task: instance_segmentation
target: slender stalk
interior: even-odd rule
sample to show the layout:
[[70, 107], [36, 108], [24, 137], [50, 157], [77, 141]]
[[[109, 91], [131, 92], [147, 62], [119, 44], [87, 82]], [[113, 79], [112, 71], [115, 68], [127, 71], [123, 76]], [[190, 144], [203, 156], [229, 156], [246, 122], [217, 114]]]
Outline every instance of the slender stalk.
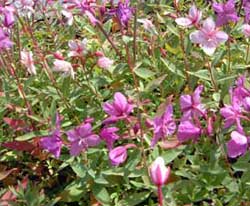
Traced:
[[98, 21], [97, 24], [96, 24], [101, 31], [109, 42], [114, 50], [115, 50], [116, 54], [122, 59], [122, 55], [113, 42], [110, 38], [109, 36], [102, 26]]
[[135, 8], [134, 21], [134, 26], [133, 30], [134, 28], [133, 35], [133, 63], [135, 66], [136, 58], [136, 43], [137, 29], [137, 7]]
[[248, 43], [246, 50], [246, 61], [245, 59], [246, 63], [247, 65], [249, 61], [249, 53], [250, 47], [250, 43]]
[[157, 206], [163, 206], [163, 198], [162, 187], [161, 186], [157, 186], [158, 200], [159, 205]]
[[230, 41], [229, 39], [227, 43], [228, 49], [228, 73], [231, 73], [231, 50]]
[[218, 86], [215, 80], [214, 74], [212, 70], [211, 65], [208, 59], [207, 64], [208, 64], [208, 68], [210, 75], [212, 84], [216, 92], [218, 91]]

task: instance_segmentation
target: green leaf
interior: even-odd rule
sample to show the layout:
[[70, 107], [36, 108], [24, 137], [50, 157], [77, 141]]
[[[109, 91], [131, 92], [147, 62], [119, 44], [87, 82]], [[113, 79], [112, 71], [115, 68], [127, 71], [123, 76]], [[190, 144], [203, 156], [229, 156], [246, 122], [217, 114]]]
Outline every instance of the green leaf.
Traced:
[[73, 165], [71, 165], [71, 167], [73, 170], [77, 175], [78, 176], [82, 178], [84, 178], [86, 175], [87, 168], [81, 163], [79, 162], [77, 163], [73, 163]]
[[96, 199], [102, 203], [105, 204], [109, 204], [110, 202], [110, 196], [108, 192], [104, 186], [103, 188], [103, 185], [98, 184], [94, 184], [93, 189], [93, 193]]
[[183, 78], [185, 78], [185, 77], [182, 71], [176, 68], [174, 64], [170, 63], [166, 60], [165, 60], [162, 58], [160, 58], [161, 60], [168, 70], [174, 74], [175, 74]]
[[136, 75], [144, 79], [147, 79], [154, 76], [155, 74], [156, 73], [149, 70], [150, 69], [142, 68], [136, 68], [134, 71]]
[[149, 197], [150, 193], [151, 192], [146, 191], [148, 192], [143, 192], [130, 194], [125, 197], [126, 198], [118, 202], [118, 206], [135, 206], [146, 200]]
[[31, 132], [24, 135], [20, 136], [16, 138], [15, 139], [15, 140], [20, 141], [24, 141], [29, 140], [35, 137], [40, 137], [49, 135], [51, 133], [48, 131], [33, 131], [35, 132]]
[[170, 163], [172, 161], [179, 155], [180, 155], [185, 147], [186, 146], [179, 146], [178, 148], [174, 149], [165, 150], [162, 155], [162, 156], [164, 159], [166, 164]]
[[208, 70], [204, 69], [205, 70], [199, 70], [195, 72], [192, 72], [188, 71], [189, 74], [204, 80], [209, 81], [211, 80]]
[[61, 200], [65, 202], [70, 202], [79, 201], [83, 196], [83, 195], [86, 191], [86, 185], [83, 185], [81, 181], [83, 181], [78, 179], [72, 182], [65, 188], [63, 192], [59, 194], [59, 197], [61, 197]]

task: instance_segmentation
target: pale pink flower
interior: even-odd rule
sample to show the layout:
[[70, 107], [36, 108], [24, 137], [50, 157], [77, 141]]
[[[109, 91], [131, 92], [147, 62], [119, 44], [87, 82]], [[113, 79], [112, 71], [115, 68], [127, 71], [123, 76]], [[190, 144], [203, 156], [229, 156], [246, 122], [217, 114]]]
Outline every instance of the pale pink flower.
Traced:
[[62, 72], [64, 76], [71, 76], [73, 80], [74, 78], [74, 70], [70, 62], [64, 61], [65, 60], [60, 60], [56, 59], [54, 62], [54, 64], [53, 71], [58, 72]]
[[170, 168], [165, 166], [165, 162], [163, 158], [161, 157], [157, 157], [155, 161], [150, 165], [149, 170], [150, 176], [152, 181], [156, 186], [160, 187], [162, 186], [166, 183], [169, 178], [171, 169]]
[[98, 66], [104, 69], [108, 69], [109, 68], [113, 65], [114, 61], [108, 58], [109, 57], [102, 56], [104, 57], [99, 57], [97, 63]]
[[68, 55], [69, 57], [73, 57], [82, 56], [86, 51], [87, 44], [87, 40], [86, 38], [81, 41], [79, 40], [70, 40], [68, 43], [68, 45], [71, 51], [70, 51]]
[[195, 5], [194, 5], [189, 9], [189, 13], [187, 17], [184, 17], [176, 18], [175, 21], [178, 25], [186, 27], [189, 27], [193, 25], [197, 25], [201, 19], [202, 15], [202, 12], [201, 11], [197, 9]]
[[62, 10], [61, 12], [63, 16], [67, 19], [67, 22], [66, 22], [69, 26], [73, 25], [73, 22], [74, 20], [72, 12], [71, 12], [68, 10]]
[[33, 55], [34, 54], [30, 51], [26, 51], [24, 50], [22, 51], [21, 52], [21, 63], [25, 66], [26, 66], [27, 69], [30, 74], [35, 75], [36, 75], [36, 68], [34, 64]]
[[244, 24], [242, 27], [243, 35], [244, 33], [245, 37], [250, 37], [250, 25], [248, 24]]
[[203, 26], [198, 30], [195, 31], [190, 34], [190, 38], [193, 43], [201, 44], [200, 45], [200, 46], [207, 55], [212, 56], [219, 44], [226, 42], [228, 40], [228, 36], [225, 32], [221, 31], [218, 31], [218, 30], [215, 25], [215, 23], [211, 17], [209, 17], [203, 22]]
[[151, 20], [147, 19], [139, 19], [138, 22], [142, 23], [145, 30], [154, 34], [157, 34], [157, 32], [154, 25]]

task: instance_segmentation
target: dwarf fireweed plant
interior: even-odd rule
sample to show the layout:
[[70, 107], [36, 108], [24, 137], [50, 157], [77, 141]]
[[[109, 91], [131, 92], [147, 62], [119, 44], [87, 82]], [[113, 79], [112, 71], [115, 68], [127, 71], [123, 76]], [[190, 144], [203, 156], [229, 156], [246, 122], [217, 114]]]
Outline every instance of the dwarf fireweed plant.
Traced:
[[249, 73], [250, 1], [246, 0], [186, 1], [182, 0], [164, 1], [107, 0], [103, 1], [91, 0], [66, 0], [62, 1], [44, 0], [12, 0], [0, 2], [0, 114], [1, 118], [0, 153], [0, 205], [107, 205], [124, 206], [147, 205], [152, 206], [161, 205], [248, 205], [250, 200], [249, 176], [250, 172], [249, 138], [250, 132], [250, 80]]

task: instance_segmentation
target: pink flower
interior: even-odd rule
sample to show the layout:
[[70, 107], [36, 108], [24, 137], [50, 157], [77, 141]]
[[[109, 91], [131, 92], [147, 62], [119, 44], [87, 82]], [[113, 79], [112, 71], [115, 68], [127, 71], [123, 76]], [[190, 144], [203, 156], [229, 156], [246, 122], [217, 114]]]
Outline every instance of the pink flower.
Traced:
[[67, 21], [66, 23], [70, 26], [73, 25], [73, 21], [74, 21], [73, 15], [71, 11], [64, 9], [66, 10], [62, 10], [61, 12], [63, 16], [66, 16], [64, 17], [68, 20]]
[[79, 40], [70, 40], [68, 43], [68, 45], [71, 51], [69, 52], [68, 56], [71, 57], [76, 57], [80, 56], [79, 57], [83, 55], [86, 51], [87, 44], [87, 40], [86, 38], [81, 41]]
[[246, 38], [250, 37], [250, 25], [249, 24], [245, 24], [242, 26], [243, 34], [244, 34]]
[[111, 162], [112, 165], [117, 166], [121, 164], [126, 161], [127, 157], [127, 148], [124, 146], [119, 146], [113, 149], [109, 152], [109, 158]]
[[236, 12], [235, 4], [234, 0], [228, 0], [227, 2], [223, 3], [221, 3], [213, 2], [212, 6], [214, 10], [217, 14], [217, 18], [216, 23], [217, 26], [221, 26], [226, 24], [230, 22], [237, 22], [239, 18], [237, 15], [237, 10]]
[[113, 64], [115, 62], [107, 57], [103, 56], [104, 57], [99, 57], [97, 63], [97, 64], [100, 68], [107, 69], [111, 67]]
[[227, 143], [227, 147], [228, 155], [229, 157], [234, 158], [238, 156], [243, 155], [246, 153], [248, 145], [248, 138], [244, 135], [236, 131], [233, 131], [231, 134], [231, 140]]
[[74, 78], [74, 70], [70, 62], [64, 61], [65, 60], [60, 60], [56, 59], [54, 62], [54, 64], [53, 71], [58, 72], [63, 72], [63, 75], [66, 76], [71, 76], [73, 80]]
[[237, 96], [236, 97], [232, 89], [230, 89], [231, 99], [231, 105], [224, 105], [226, 106], [220, 109], [220, 113], [225, 119], [225, 123], [224, 127], [227, 128], [228, 128], [234, 124], [236, 124], [237, 128], [237, 129], [239, 132], [243, 132], [243, 128], [241, 125], [241, 118], [245, 116], [242, 115], [242, 112], [241, 103]]
[[26, 66], [26, 69], [27, 67], [29, 73], [33, 75], [36, 75], [36, 68], [34, 64], [33, 57], [33, 53], [31, 51], [27, 51], [23, 50], [22, 52], [21, 50], [21, 63]]
[[0, 30], [0, 51], [3, 49], [7, 49], [13, 46], [13, 42], [9, 39], [9, 36], [7, 32], [5, 32], [1, 27]]
[[162, 139], [166, 136], [172, 135], [174, 133], [176, 129], [176, 124], [174, 120], [173, 119], [173, 109], [172, 105], [168, 105], [163, 115], [159, 117], [154, 118], [153, 122], [154, 132], [154, 136], [151, 142], [151, 147], [155, 147], [154, 146], [159, 140], [161, 137]]
[[200, 137], [201, 133], [201, 128], [195, 125], [190, 121], [184, 121], [182, 122], [181, 122], [178, 128], [177, 135], [177, 137], [180, 142], [184, 142], [187, 141], [191, 139], [195, 141]]
[[105, 121], [104, 119], [104, 123], [112, 123], [122, 119], [126, 119], [132, 111], [134, 107], [134, 105], [129, 103], [128, 102], [126, 98], [122, 93], [118, 92], [116, 92], [114, 96], [114, 101], [111, 103], [107, 103], [109, 102], [104, 103], [103, 108], [106, 113], [110, 115]]
[[190, 40], [194, 43], [200, 44], [200, 46], [207, 55], [212, 56], [219, 44], [226, 42], [228, 40], [228, 36], [225, 32], [221, 31], [218, 31], [215, 26], [215, 23], [211, 17], [208, 17], [203, 23], [203, 25], [201, 29], [195, 31], [190, 34]]
[[57, 158], [59, 158], [61, 152], [61, 148], [63, 144], [62, 142], [60, 130], [60, 117], [58, 113], [56, 115], [56, 127], [52, 134], [46, 137], [41, 138], [40, 143], [42, 147], [43, 148], [51, 153]]
[[197, 25], [201, 19], [202, 15], [202, 12], [201, 11], [197, 9], [195, 5], [193, 5], [189, 10], [189, 14], [186, 18], [184, 17], [176, 18], [175, 21], [178, 25], [186, 27], [189, 27], [193, 25]]
[[106, 141], [107, 148], [110, 150], [113, 148], [113, 145], [115, 141], [119, 139], [119, 135], [116, 134], [116, 133], [119, 129], [116, 127], [106, 127], [108, 128], [103, 128], [100, 133], [101, 140], [102, 139]]
[[150, 165], [149, 169], [149, 173], [152, 181], [156, 186], [160, 187], [164, 185], [167, 181], [169, 178], [171, 169], [170, 168], [165, 166], [165, 162], [163, 158], [161, 157], [157, 157], [155, 161]]
[[67, 133], [68, 139], [71, 143], [70, 152], [71, 155], [76, 156], [80, 154], [80, 152], [85, 150], [89, 147], [92, 147], [97, 145], [100, 143], [100, 139], [98, 135], [92, 133], [92, 127], [90, 123], [84, 123], [74, 129], [68, 131]]
[[4, 16], [3, 24], [4, 26], [9, 28], [10, 27], [14, 24], [15, 20], [14, 14], [15, 10], [16, 9], [12, 6], [5, 6], [2, 10], [2, 12]]
[[182, 110], [183, 114], [182, 120], [188, 120], [194, 118], [192, 117], [196, 117], [205, 116], [206, 112], [206, 110], [200, 99], [200, 95], [203, 90], [203, 85], [199, 85], [195, 90], [193, 94], [191, 95], [181, 95], [180, 100], [181, 112]]

